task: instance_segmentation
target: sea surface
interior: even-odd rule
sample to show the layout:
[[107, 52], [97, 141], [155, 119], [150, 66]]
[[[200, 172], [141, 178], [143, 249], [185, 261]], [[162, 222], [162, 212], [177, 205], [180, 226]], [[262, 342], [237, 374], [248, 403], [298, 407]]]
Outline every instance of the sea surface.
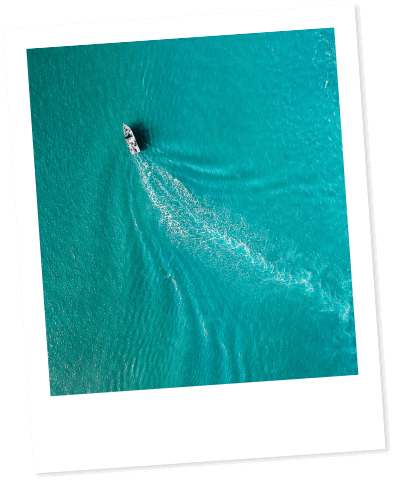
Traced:
[[[27, 50], [51, 395], [61, 395], [353, 375], [358, 374], [349, 247], [334, 29], [308, 30]], [[123, 122], [133, 129], [142, 151], [133, 157], [127, 149], [122, 128]]]

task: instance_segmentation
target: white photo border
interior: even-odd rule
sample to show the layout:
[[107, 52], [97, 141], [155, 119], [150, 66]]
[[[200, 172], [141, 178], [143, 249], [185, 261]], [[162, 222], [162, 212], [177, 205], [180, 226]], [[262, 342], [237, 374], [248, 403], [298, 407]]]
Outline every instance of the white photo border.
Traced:
[[[341, 6], [219, 14], [10, 29], [5, 31], [8, 89], [24, 320], [35, 472], [40, 473], [274, 457], [385, 449], [385, 442], [371, 241], [355, 13], [355, 6]], [[26, 49], [74, 45], [113, 43], [145, 40], [268, 32], [334, 27], [335, 33], [348, 220], [359, 375], [338, 377], [78, 395], [50, 397], [50, 392], [32, 137]]]

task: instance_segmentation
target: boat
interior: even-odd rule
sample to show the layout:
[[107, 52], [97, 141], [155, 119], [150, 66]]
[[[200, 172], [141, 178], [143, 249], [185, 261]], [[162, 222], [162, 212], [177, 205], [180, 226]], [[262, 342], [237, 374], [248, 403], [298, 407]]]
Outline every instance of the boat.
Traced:
[[140, 152], [140, 149], [138, 145], [135, 137], [132, 130], [127, 126], [128, 125], [123, 124], [123, 130], [125, 138], [126, 143], [132, 155], [136, 154], [136, 153]]

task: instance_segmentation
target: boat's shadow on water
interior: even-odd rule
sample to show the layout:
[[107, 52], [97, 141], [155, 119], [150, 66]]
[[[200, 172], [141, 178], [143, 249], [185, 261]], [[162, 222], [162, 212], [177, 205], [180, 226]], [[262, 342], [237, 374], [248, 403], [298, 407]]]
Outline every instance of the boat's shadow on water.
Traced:
[[150, 132], [148, 128], [141, 122], [137, 122], [129, 125], [136, 139], [138, 145], [141, 151], [142, 151], [148, 148], [150, 144]]

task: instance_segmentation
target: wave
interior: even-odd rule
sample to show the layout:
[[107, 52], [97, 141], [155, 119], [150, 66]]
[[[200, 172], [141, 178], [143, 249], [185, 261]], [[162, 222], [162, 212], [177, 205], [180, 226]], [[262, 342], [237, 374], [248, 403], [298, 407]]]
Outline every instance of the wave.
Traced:
[[[340, 320], [347, 323], [352, 316], [353, 310], [351, 292], [351, 279], [343, 278], [341, 289], [334, 294], [330, 290], [324, 289], [320, 274], [322, 270], [319, 266], [306, 269], [297, 261], [299, 257], [293, 250], [286, 250], [275, 257], [275, 261], [268, 259], [268, 253], [275, 252], [267, 234], [252, 230], [243, 217], [230, 212], [225, 206], [214, 206], [210, 198], [199, 199], [190, 192], [181, 181], [171, 175], [161, 164], [168, 164], [172, 161], [160, 155], [160, 151], [151, 149], [132, 156], [139, 176], [139, 182], [148, 196], [151, 204], [158, 214], [159, 225], [165, 230], [168, 238], [177, 248], [182, 248], [232, 282], [241, 282], [258, 288], [265, 284], [265, 289], [300, 289], [308, 296], [318, 298], [321, 306], [321, 311], [337, 312]], [[178, 290], [175, 280], [175, 289]]]

